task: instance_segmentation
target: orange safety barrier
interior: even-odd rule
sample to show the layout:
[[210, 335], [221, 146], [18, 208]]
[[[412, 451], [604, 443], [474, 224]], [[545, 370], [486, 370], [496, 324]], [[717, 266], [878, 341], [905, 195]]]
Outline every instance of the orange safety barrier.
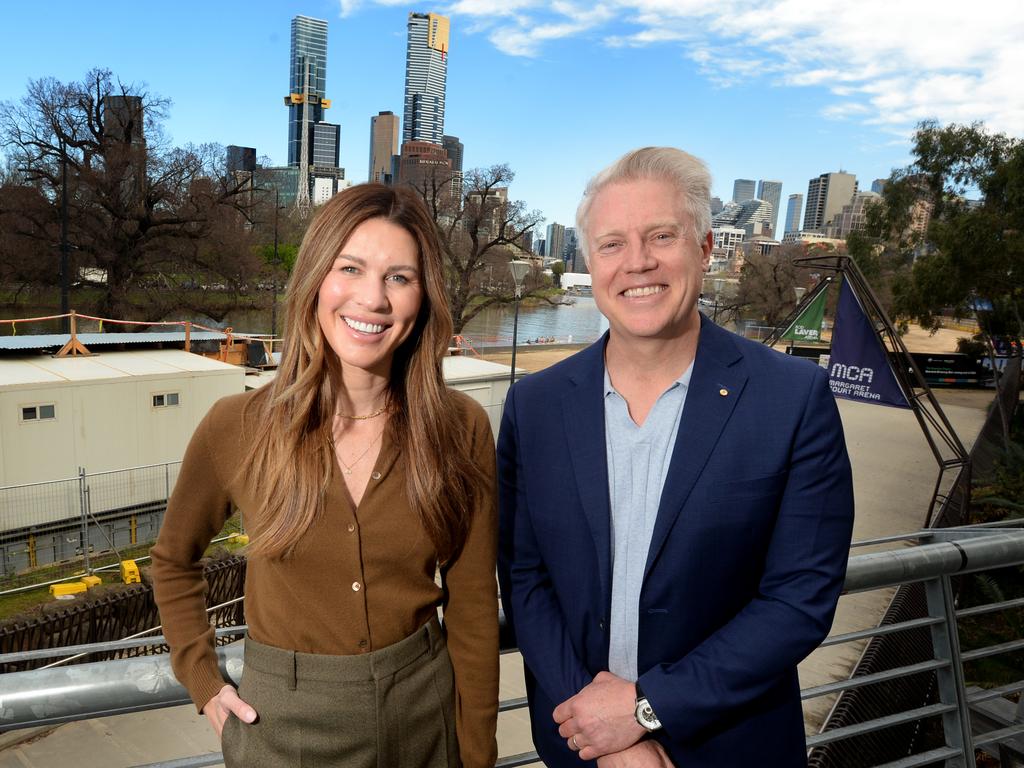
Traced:
[[217, 333], [224, 333], [227, 337], [218, 358], [226, 361], [234, 339], [262, 341], [272, 351], [274, 343], [284, 341], [279, 338], [266, 339], [265, 335], [237, 334], [229, 327], [225, 329], [212, 328], [190, 321], [146, 321], [122, 320], [86, 315], [71, 309], [70, 313], [26, 318], [0, 319], [0, 323], [6, 323], [12, 326], [12, 335], [16, 334], [16, 323], [37, 322], [70, 318], [70, 339], [55, 356], [62, 357], [69, 355], [90, 355], [89, 350], [77, 339], [77, 318], [100, 322], [100, 333], [104, 323], [119, 325], [170, 326], [183, 326], [185, 334], [185, 351], [190, 351], [191, 333], [193, 329]]

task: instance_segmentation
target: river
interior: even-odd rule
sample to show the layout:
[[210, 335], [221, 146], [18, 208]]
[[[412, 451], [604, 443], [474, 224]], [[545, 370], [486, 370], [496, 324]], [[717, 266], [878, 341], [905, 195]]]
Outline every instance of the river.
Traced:
[[[597, 339], [608, 327], [607, 321], [599, 312], [592, 297], [574, 297], [572, 305], [558, 305], [520, 306], [518, 340], [521, 345], [539, 339], [553, 339], [560, 343], [585, 343]], [[514, 309], [511, 304], [486, 308], [465, 327], [462, 335], [474, 346], [509, 346], [512, 340]], [[230, 326], [238, 333], [269, 333], [271, 322], [270, 310], [246, 310], [230, 313], [222, 323], [216, 323], [201, 315], [184, 312], [173, 319], [188, 320], [211, 327], [223, 328]], [[16, 330], [17, 334], [54, 333], [60, 331], [53, 321], [41, 323], [19, 323]], [[8, 311], [0, 317], [27, 317], [53, 314], [53, 308], [23, 307], [13, 312]], [[92, 321], [80, 320], [78, 326], [79, 332], [96, 332], [98, 324]], [[0, 323], [0, 335], [10, 335], [11, 326]], [[283, 320], [283, 309], [279, 306], [277, 322], [279, 333]], [[103, 330], [123, 330], [108, 323]]]

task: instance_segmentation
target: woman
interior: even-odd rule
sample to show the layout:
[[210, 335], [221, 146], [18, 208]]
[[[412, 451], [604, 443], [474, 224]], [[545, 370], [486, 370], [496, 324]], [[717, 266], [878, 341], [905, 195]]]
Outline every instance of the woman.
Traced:
[[[433, 223], [413, 190], [369, 184], [348, 188], [322, 207], [303, 241], [286, 296], [286, 340], [275, 382], [256, 391], [219, 400], [199, 425], [188, 448], [153, 556], [154, 588], [176, 675], [221, 737], [227, 766], [493, 766], [496, 758], [497, 675], [496, 532], [493, 441], [486, 413], [470, 398], [445, 388], [440, 367], [453, 329], [444, 290], [441, 254]], [[219, 672], [204, 602], [200, 557], [235, 507], [242, 510], [252, 541], [248, 551], [245, 609], [248, 628], [243, 679], [237, 694]], [[444, 608], [444, 630], [438, 629], [437, 606]]]

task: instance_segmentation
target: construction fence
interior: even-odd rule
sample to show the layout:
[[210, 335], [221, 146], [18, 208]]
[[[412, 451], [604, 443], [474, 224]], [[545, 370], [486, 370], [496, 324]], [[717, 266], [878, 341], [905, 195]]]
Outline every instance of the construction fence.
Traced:
[[0, 593], [14, 589], [47, 583], [84, 574], [103, 562], [119, 559], [122, 552], [155, 541], [170, 494], [178, 477], [181, 461], [102, 472], [89, 472], [83, 467], [77, 477], [47, 482], [0, 487]]

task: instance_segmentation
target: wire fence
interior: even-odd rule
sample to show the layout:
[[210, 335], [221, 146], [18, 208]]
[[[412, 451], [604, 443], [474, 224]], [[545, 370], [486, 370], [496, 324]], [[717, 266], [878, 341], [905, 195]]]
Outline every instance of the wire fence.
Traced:
[[118, 470], [90, 473], [82, 468], [78, 477], [46, 482], [0, 487], [0, 593], [13, 589], [45, 584], [86, 574], [98, 565], [119, 558], [122, 552], [155, 541], [171, 493], [178, 476], [181, 461]]

